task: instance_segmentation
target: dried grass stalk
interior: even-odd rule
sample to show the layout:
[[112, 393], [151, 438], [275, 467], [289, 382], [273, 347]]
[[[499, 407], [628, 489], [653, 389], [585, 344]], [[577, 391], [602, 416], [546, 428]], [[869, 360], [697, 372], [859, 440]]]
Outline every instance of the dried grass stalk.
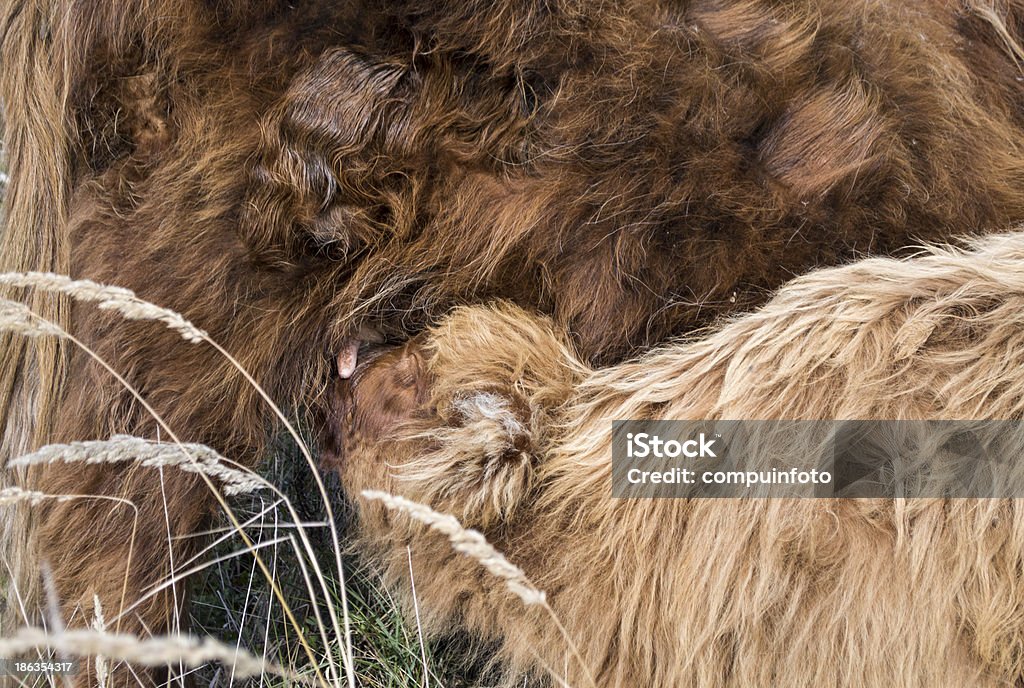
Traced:
[[4, 506], [27, 502], [30, 506], [34, 506], [45, 500], [66, 501], [73, 497], [60, 495], [52, 495], [41, 492], [22, 489], [18, 487], [7, 487], [0, 490], [0, 506]]
[[23, 304], [0, 298], [0, 329], [10, 331], [27, 336], [64, 336], [63, 330], [46, 321], [35, 316], [29, 308]]
[[88, 280], [74, 280], [69, 277], [52, 273], [34, 272], [0, 274], [0, 284], [18, 287], [32, 287], [46, 291], [68, 295], [77, 300], [97, 303], [99, 308], [105, 310], [115, 310], [127, 319], [159, 321], [181, 334], [183, 338], [193, 343], [208, 340], [208, 334], [195, 326], [175, 311], [161, 307], [141, 299], [130, 290], [124, 288], [104, 285]]
[[491, 574], [505, 581], [508, 588], [528, 605], [546, 605], [546, 595], [532, 584], [521, 569], [508, 561], [500, 552], [493, 547], [479, 531], [464, 528], [454, 516], [438, 512], [425, 505], [384, 492], [367, 490], [362, 492], [362, 496], [368, 500], [379, 501], [389, 509], [403, 512], [447, 537], [455, 550], [476, 560]]
[[199, 473], [221, 480], [226, 496], [252, 492], [265, 486], [264, 482], [255, 475], [223, 465], [226, 459], [212, 449], [202, 444], [181, 444], [158, 442], [141, 438], [122, 435], [117, 435], [109, 440], [99, 440], [47, 445], [34, 452], [11, 460], [9, 466], [19, 467], [63, 461], [67, 463], [76, 462], [91, 464], [137, 461], [145, 467], [171, 466], [187, 472]]
[[[97, 688], [106, 688], [107, 682], [109, 675], [107, 657], [98, 654], [94, 658], [94, 666]], [[98, 595], [94, 595], [94, 618], [91, 625], [92, 629], [98, 632], [106, 633], [106, 623], [102, 608], [101, 602]]]

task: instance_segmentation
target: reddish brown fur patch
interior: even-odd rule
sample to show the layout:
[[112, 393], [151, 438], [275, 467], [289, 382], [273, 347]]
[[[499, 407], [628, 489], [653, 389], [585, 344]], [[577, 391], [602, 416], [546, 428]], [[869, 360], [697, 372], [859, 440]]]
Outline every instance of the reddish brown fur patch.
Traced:
[[325, 435], [321, 444], [323, 452], [322, 461], [325, 468], [343, 471], [349, 455], [363, 455], [373, 447], [389, 441], [410, 421], [423, 413], [429, 398], [425, 367], [422, 354], [411, 342], [402, 347], [364, 356], [352, 378], [338, 381], [332, 388]]

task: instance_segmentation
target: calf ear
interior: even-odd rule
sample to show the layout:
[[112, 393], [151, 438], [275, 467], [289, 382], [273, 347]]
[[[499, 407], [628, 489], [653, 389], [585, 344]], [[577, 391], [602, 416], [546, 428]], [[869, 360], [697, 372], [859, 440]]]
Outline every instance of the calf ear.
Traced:
[[458, 515], [468, 526], [487, 527], [512, 518], [533, 492], [539, 467], [556, 432], [559, 408], [572, 392], [583, 369], [549, 321], [508, 304], [497, 303], [490, 307], [458, 308], [423, 338], [430, 383], [430, 403], [434, 417], [416, 425], [415, 432], [422, 449], [394, 472], [404, 494], [416, 495], [436, 508]]
[[412, 437], [425, 449], [393, 469], [399, 492], [413, 495], [439, 509], [457, 515], [464, 524], [476, 527], [488, 527], [510, 518], [532, 489], [538, 464], [543, 454], [542, 441], [544, 429], [531, 423], [533, 413], [525, 399], [510, 390], [468, 390], [465, 394], [449, 401], [447, 408], [441, 408], [434, 424], [417, 423], [409, 426]]

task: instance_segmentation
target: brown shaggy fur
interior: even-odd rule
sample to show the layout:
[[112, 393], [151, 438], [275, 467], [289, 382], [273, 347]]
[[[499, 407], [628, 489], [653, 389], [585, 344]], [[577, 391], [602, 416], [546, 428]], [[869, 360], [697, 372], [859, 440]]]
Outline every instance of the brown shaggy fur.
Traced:
[[[499, 296], [553, 315], [589, 362], [610, 363], [734, 309], [758, 304], [791, 275], [867, 252], [891, 252], [917, 240], [1004, 227], [1024, 217], [1024, 86], [1018, 65], [1024, 6], [1021, 0], [930, 2], [696, 0], [690, 1], [456, 0], [440, 3], [303, 0], [0, 0], [0, 83], [11, 184], [0, 261], [4, 269], [51, 269], [122, 285], [186, 315], [238, 357], [282, 404], [302, 410], [325, 385], [335, 351], [362, 324], [404, 339], [456, 305]], [[239, 461], [256, 462], [270, 421], [255, 393], [217, 354], [152, 326], [33, 296], [35, 307], [65, 323], [131, 381], [186, 440], [206, 442]], [[5, 425], [0, 460], [39, 442], [105, 437], [119, 431], [153, 436], [156, 427], [111, 379], [79, 353], [5, 338], [0, 344], [0, 418]], [[128, 519], [82, 501], [40, 508], [34, 548], [52, 563], [67, 617], [96, 593], [112, 609], [119, 595]], [[133, 595], [168, 575], [162, 488], [151, 470], [54, 467], [34, 484], [52, 492], [117, 494], [140, 504], [140, 543], [130, 576]], [[167, 476], [171, 537], [192, 533], [206, 517], [211, 500], [196, 479]], [[159, 595], [129, 626], [157, 630], [169, 623], [171, 601]]]
[[[614, 419], [1024, 419], [1024, 234], [1010, 234], [983, 241], [970, 251], [936, 250], [905, 262], [879, 258], [810, 274], [787, 285], [764, 309], [735, 320], [705, 338], [660, 349], [635, 361], [598, 371], [584, 365], [559, 327], [510, 305], [461, 308], [425, 336], [365, 364], [353, 381], [340, 381], [335, 392], [335, 428], [328, 457], [353, 495], [366, 488], [388, 490], [459, 516], [466, 526], [479, 528], [545, 591], [600, 687], [993, 686], [1019, 685], [1024, 676], [1024, 509], [1021, 500], [611, 499], [610, 431]], [[374, 554], [393, 585], [409, 598], [406, 546], [411, 545], [420, 616], [431, 633], [461, 626], [498, 643], [512, 673], [569, 667], [569, 685], [589, 685], [553, 625], [467, 559], [453, 553], [445, 539], [375, 503], [361, 503], [359, 515], [366, 552]]]

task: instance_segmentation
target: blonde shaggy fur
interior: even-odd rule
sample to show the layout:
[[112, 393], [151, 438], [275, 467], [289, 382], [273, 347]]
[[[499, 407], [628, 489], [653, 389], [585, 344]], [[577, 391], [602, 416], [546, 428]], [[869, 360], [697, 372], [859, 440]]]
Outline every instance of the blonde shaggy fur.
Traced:
[[981, 240], [966, 249], [932, 248], [909, 260], [873, 259], [805, 275], [786, 286], [760, 311], [736, 319], [700, 339], [678, 343], [619, 366], [594, 371], [583, 364], [551, 322], [509, 305], [460, 309], [426, 335], [368, 361], [352, 380], [338, 382], [327, 462], [338, 471], [349, 493], [381, 488], [456, 514], [466, 526], [478, 528], [543, 590], [583, 655], [586, 671], [572, 659], [560, 634], [541, 612], [523, 605], [470, 561], [453, 554], [445, 540], [371, 502], [358, 504], [363, 542], [393, 585], [409, 597], [406, 546], [410, 544], [420, 615], [427, 632], [447, 632], [454, 624], [497, 643], [509, 676], [563, 674], [571, 686], [587, 686], [590, 673], [598, 686], [1017, 686], [1024, 676], [1024, 504], [1019, 500], [618, 500], [611, 499], [610, 432], [612, 419], [1020, 419], [1024, 413], [1024, 232]]

